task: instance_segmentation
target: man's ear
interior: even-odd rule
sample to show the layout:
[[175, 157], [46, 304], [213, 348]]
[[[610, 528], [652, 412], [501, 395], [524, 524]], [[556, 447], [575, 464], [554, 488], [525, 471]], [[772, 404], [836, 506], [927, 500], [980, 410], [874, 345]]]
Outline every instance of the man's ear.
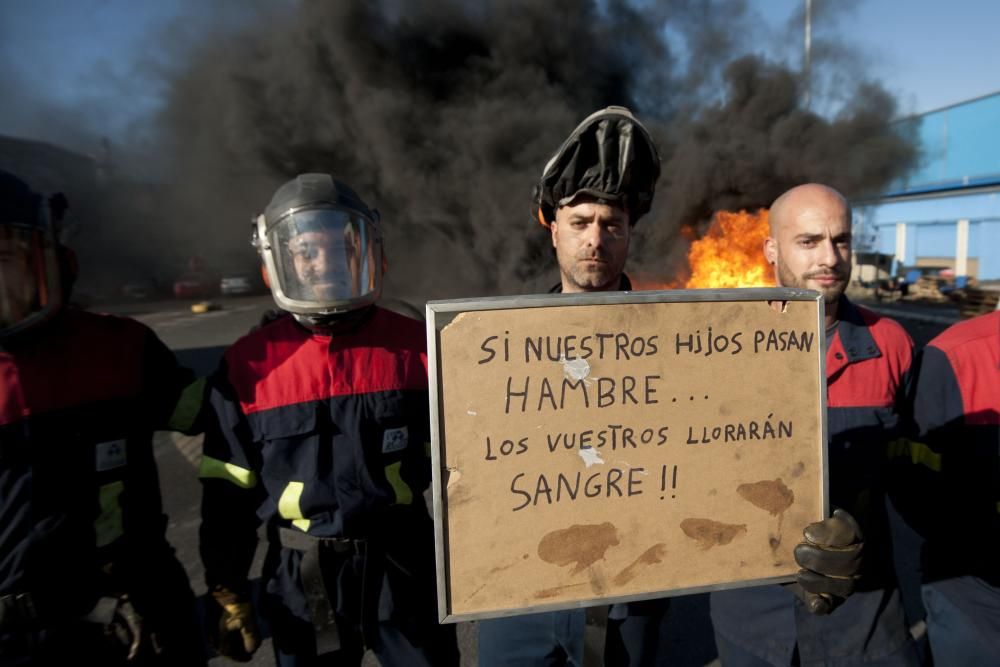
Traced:
[[269, 275], [265, 264], [261, 263], [260, 267], [261, 273], [262, 278], [265, 285], [270, 289], [271, 285]]
[[557, 247], [558, 228], [556, 221], [552, 220], [548, 225], [550, 232], [552, 247], [555, 248]]
[[769, 236], [770, 237], [765, 238], [763, 245], [763, 250], [766, 261], [771, 265], [775, 265], [777, 261], [777, 242], [774, 238]]

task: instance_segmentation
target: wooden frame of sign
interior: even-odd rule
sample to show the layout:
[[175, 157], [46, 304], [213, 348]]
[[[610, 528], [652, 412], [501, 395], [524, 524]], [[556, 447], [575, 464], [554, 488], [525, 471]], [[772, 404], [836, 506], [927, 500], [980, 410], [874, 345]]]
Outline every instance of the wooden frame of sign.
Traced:
[[828, 515], [823, 300], [816, 291], [775, 288], [569, 294], [433, 301], [426, 306], [431, 400], [433, 494], [440, 621], [451, 622], [646, 599], [791, 580], [798, 569], [791, 554], [806, 525]]

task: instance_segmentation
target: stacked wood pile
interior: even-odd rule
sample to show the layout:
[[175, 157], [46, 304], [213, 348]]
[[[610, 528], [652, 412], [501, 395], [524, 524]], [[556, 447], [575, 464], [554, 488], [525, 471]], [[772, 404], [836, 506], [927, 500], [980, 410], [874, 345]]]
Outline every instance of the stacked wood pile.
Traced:
[[916, 300], [942, 301], [947, 301], [948, 297], [940, 291], [938, 279], [932, 276], [924, 275], [919, 278], [916, 283], [909, 285], [906, 298]]
[[986, 290], [970, 287], [964, 290], [964, 296], [959, 305], [960, 314], [962, 318], [969, 318], [995, 310], [1000, 299], [1000, 291], [994, 290]]

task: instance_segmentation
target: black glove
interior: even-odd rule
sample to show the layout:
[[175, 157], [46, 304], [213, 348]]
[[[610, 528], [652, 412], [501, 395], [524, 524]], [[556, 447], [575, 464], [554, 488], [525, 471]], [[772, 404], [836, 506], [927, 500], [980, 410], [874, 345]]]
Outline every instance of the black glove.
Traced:
[[853, 593], [862, 562], [863, 539], [860, 527], [850, 513], [838, 508], [830, 518], [808, 525], [803, 532], [805, 540], [794, 548], [794, 556], [797, 563], [802, 568], [796, 576], [796, 593], [805, 603], [811, 613], [820, 615], [829, 613]]
[[248, 662], [261, 643], [260, 633], [257, 626], [252, 605], [248, 597], [221, 586], [216, 586], [210, 594], [216, 604], [209, 604], [210, 612], [207, 616], [209, 640], [218, 654], [239, 662]]

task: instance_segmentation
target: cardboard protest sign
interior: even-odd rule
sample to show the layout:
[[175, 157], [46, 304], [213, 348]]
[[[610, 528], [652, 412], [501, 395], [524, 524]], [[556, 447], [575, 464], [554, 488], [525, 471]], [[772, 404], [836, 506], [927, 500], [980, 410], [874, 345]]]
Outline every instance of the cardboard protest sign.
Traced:
[[787, 579], [798, 570], [791, 552], [806, 525], [826, 515], [824, 331], [822, 300], [816, 292], [784, 289], [754, 289], [561, 295], [430, 302], [427, 309], [431, 378], [435, 516], [441, 617], [444, 622], [654, 597]]

